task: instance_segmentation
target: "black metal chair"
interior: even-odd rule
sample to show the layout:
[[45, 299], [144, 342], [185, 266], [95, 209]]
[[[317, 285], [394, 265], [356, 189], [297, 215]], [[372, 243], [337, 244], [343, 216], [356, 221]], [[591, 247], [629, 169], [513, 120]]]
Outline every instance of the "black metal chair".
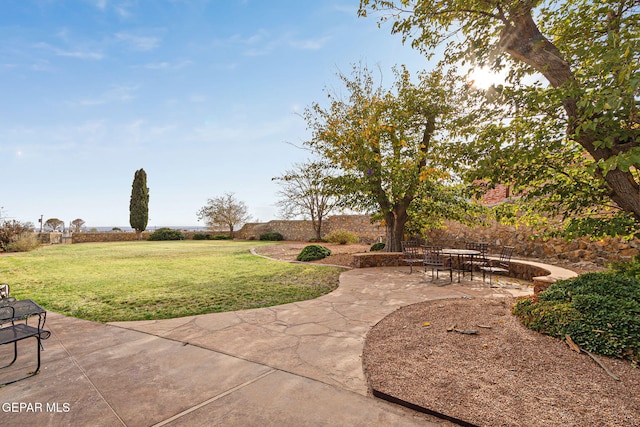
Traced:
[[8, 284], [0, 284], [0, 299], [5, 298], [9, 298], [10, 296], [10, 288]]
[[503, 273], [508, 274], [510, 270], [510, 260], [512, 255], [515, 248], [511, 246], [504, 246], [502, 249], [499, 260], [490, 260], [488, 265], [480, 268], [483, 272], [483, 281], [485, 281], [485, 274], [489, 272], [490, 286], [492, 281], [492, 275], [498, 273]]
[[406, 263], [410, 266], [410, 274], [412, 274], [412, 269], [414, 264], [423, 264], [423, 258], [420, 252], [420, 246], [417, 241], [401, 241], [402, 251], [402, 261]]
[[[432, 280], [439, 279], [439, 271], [449, 271], [450, 279], [451, 283], [453, 280], [453, 269], [450, 257], [445, 256], [442, 252], [442, 247], [425, 246], [423, 249], [423, 266], [426, 273], [427, 269], [431, 270]], [[434, 277], [434, 272], [436, 273]]]
[[489, 244], [486, 242], [466, 242], [466, 249], [478, 251], [480, 252], [480, 254], [469, 259], [464, 261], [464, 265], [468, 270], [472, 272], [479, 269], [490, 265], [489, 261], [487, 257], [488, 250]]

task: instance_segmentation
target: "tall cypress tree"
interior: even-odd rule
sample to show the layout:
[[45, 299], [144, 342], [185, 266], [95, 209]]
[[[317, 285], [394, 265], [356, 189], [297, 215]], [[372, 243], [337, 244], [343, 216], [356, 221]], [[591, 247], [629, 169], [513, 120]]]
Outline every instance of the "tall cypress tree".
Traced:
[[147, 186], [147, 175], [143, 168], [135, 172], [132, 187], [130, 202], [130, 225], [136, 232], [138, 240], [141, 240], [142, 232], [147, 228], [148, 220], [149, 190]]

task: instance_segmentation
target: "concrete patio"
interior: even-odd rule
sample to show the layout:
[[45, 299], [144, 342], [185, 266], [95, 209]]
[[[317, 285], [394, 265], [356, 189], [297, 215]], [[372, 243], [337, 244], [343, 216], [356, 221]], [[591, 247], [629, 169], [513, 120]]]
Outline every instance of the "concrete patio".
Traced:
[[[107, 426], [214, 425], [449, 425], [444, 422], [370, 397], [361, 364], [361, 354], [365, 337], [370, 327], [398, 308], [416, 302], [446, 298], [498, 297], [528, 293], [532, 290], [513, 287], [491, 288], [479, 281], [448, 284], [448, 279], [433, 283], [420, 272], [409, 275], [406, 267], [352, 269], [341, 275], [340, 288], [318, 299], [266, 308], [155, 321], [116, 322], [105, 325], [49, 313], [46, 326], [53, 334], [44, 344], [41, 374], [0, 389], [0, 424], [21, 426], [42, 425], [56, 426], [77, 425]], [[0, 370], [1, 379], [35, 361], [35, 345], [28, 340], [20, 343], [21, 356], [17, 367]], [[0, 358], [9, 352], [0, 347]]]

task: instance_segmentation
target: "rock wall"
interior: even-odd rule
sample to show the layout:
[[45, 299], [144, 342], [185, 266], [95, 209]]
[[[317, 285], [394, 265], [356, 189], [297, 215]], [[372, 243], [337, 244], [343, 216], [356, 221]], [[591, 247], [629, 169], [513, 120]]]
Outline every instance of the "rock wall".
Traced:
[[464, 247], [466, 242], [481, 241], [489, 243], [489, 253], [498, 254], [503, 246], [515, 246], [514, 256], [527, 257], [550, 260], [561, 260], [574, 263], [583, 262], [589, 262], [604, 266], [612, 262], [628, 261], [640, 252], [640, 240], [636, 239], [629, 241], [617, 238], [606, 238], [598, 240], [583, 238], [568, 241], [558, 238], [544, 238], [536, 237], [535, 231], [527, 227], [515, 227], [496, 224], [486, 227], [479, 227], [472, 228], [453, 222], [448, 222], [445, 229], [432, 230], [427, 233], [427, 240], [443, 247]]
[[[261, 234], [269, 232], [277, 232], [283, 235], [285, 240], [300, 241], [309, 241], [316, 237], [311, 221], [303, 220], [275, 220], [265, 223], [249, 223], [244, 225], [243, 228], [235, 232], [235, 237], [241, 239], [259, 239]], [[323, 221], [321, 238], [323, 238], [334, 231], [341, 230], [351, 231], [359, 236], [362, 242], [367, 243], [372, 243], [384, 238], [386, 229], [378, 224], [372, 224], [369, 216], [363, 215], [337, 215], [328, 218]]]
[[[112, 242], [135, 241], [137, 240], [137, 236], [135, 232], [81, 232], [72, 234], [72, 243], [79, 243], [102, 242]], [[147, 240], [151, 232], [146, 231], [142, 233], [142, 240]]]

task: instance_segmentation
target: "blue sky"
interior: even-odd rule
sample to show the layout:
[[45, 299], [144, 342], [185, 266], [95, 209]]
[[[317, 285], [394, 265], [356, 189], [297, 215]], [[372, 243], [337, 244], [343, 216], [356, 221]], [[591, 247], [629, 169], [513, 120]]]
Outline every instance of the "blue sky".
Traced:
[[247, 204], [252, 219], [266, 221], [277, 218], [277, 184], [270, 179], [308, 157], [308, 153], [295, 147], [311, 135], [299, 114], [312, 103], [326, 100], [323, 88], [340, 88], [336, 74], [340, 70], [349, 74], [352, 64], [360, 62], [379, 67], [390, 76], [393, 65], [404, 64], [414, 73], [429, 67], [425, 58], [391, 34], [388, 27], [378, 28], [376, 18], [357, 18], [358, 0], [48, 0], [1, 0], [0, 9], [0, 169], [2, 176], [0, 203], [5, 217], [36, 223], [40, 215], [65, 221], [82, 218], [88, 226], [128, 226], [130, 192], [135, 170], [145, 168], [150, 190], [149, 227], [200, 225], [195, 214], [209, 199], [230, 191]]

